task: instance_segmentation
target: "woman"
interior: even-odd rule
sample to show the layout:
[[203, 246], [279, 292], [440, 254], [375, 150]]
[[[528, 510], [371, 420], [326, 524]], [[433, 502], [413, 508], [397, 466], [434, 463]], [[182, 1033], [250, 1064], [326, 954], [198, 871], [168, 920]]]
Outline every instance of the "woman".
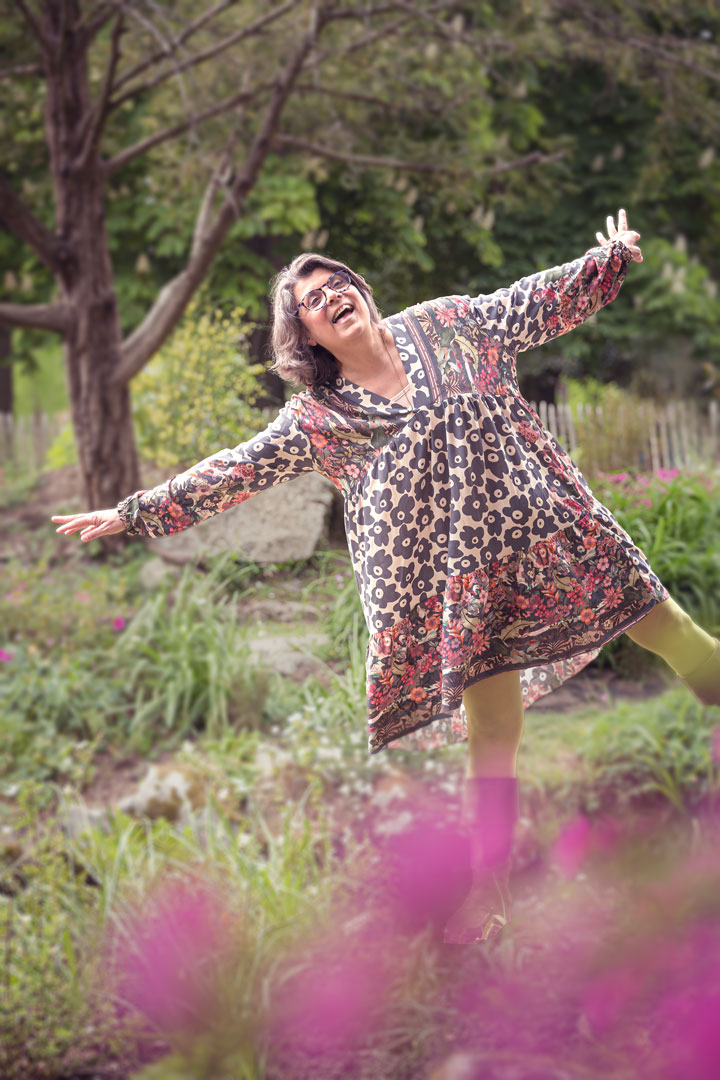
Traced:
[[80, 531], [83, 542], [125, 529], [130, 535], [161, 536], [186, 528], [270, 486], [311, 470], [327, 476], [344, 494], [346, 532], [368, 629], [367, 690], [370, 753], [398, 739], [427, 748], [466, 738], [470, 749], [464, 806], [472, 828], [472, 889], [445, 929], [447, 943], [485, 941], [509, 918], [508, 870], [517, 806], [516, 760], [526, 707], [586, 666], [607, 642], [623, 632], [667, 661], [703, 701], [720, 704], [720, 645], [675, 604], [631, 539], [593, 494], [577, 468], [518, 391], [515, 355], [571, 330], [616, 296], [631, 260], [642, 261], [638, 233], [630, 230], [623, 210], [594, 247], [574, 262], [527, 277], [490, 295], [444, 297], [381, 319], [365, 280], [337, 261], [316, 255], [300, 255], [273, 282], [275, 371], [304, 390], [293, 395], [268, 429], [236, 448], [222, 450], [163, 485], [127, 497], [116, 509], [53, 518], [61, 534]]

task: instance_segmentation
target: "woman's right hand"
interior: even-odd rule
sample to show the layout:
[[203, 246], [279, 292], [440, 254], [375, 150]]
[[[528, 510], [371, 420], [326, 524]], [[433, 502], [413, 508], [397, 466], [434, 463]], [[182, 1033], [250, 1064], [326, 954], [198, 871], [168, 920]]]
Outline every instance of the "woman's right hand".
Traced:
[[51, 520], [55, 523], [61, 523], [55, 532], [68, 535], [81, 530], [81, 541], [88, 542], [97, 538], [125, 531], [123, 522], [117, 509], [104, 510], [61, 516], [53, 516]]

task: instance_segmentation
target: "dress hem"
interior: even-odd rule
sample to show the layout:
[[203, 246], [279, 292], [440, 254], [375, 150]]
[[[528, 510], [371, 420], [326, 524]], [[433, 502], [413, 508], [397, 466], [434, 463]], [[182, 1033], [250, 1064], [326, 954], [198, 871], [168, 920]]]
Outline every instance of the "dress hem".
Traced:
[[[630, 616], [625, 622], [615, 627], [604, 636], [588, 647], [587, 644], [574, 648], [570, 648], [565, 655], [553, 657], [554, 660], [570, 659], [584, 653], [597, 655], [606, 644], [613, 640], [647, 615], [654, 607], [668, 599], [669, 595], [668, 589], [663, 589], [667, 595], [661, 600], [654, 598], [639, 611]], [[369, 751], [372, 756], [387, 749], [390, 744], [457, 712], [457, 707], [452, 709], [442, 709], [433, 717], [399, 733], [391, 736], [380, 746]], [[529, 664], [525, 662], [506, 665], [492, 671], [487, 671], [465, 683], [463, 690], [493, 675], [515, 670], [522, 670], [533, 667], [540, 667], [553, 662], [549, 660], [544, 662], [539, 657], [537, 662]], [[535, 701], [553, 691], [554, 687], [539, 696]], [[524, 708], [531, 709], [534, 702]]]

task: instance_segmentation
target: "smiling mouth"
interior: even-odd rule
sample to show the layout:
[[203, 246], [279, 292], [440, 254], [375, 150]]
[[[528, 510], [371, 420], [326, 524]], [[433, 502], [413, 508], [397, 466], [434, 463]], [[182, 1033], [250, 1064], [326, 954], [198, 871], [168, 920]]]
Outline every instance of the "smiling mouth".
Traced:
[[351, 314], [354, 310], [352, 305], [345, 303], [340, 307], [331, 320], [334, 325]]

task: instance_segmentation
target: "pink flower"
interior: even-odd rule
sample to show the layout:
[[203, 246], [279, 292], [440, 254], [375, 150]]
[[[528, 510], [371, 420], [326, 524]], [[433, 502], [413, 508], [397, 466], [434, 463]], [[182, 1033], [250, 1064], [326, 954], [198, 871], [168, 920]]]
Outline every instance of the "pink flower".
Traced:
[[13, 654], [3, 649], [0, 649], [0, 662], [5, 663], [10, 662], [13, 658]]
[[455, 320], [454, 311], [449, 307], [442, 307], [437, 309], [436, 315], [440, 323], [445, 326], [451, 326]]
[[189, 882], [172, 881], [163, 884], [131, 922], [127, 941], [118, 946], [116, 954], [124, 998], [160, 1030], [167, 1033], [177, 1033], [207, 1028], [217, 1007], [217, 981], [220, 958], [232, 950], [230, 915], [222, 897], [204, 882], [197, 880]]
[[711, 754], [712, 760], [716, 765], [720, 765], [720, 725], [716, 725], [713, 730], [711, 736]]
[[626, 472], [618, 472], [620, 473], [609, 474], [607, 479], [614, 483], [621, 483], [626, 482], [629, 478], [629, 474]]
[[658, 478], [663, 481], [670, 481], [677, 477], [680, 472], [680, 468], [668, 469], [660, 468], [655, 472]]
[[75, 600], [79, 603], [86, 603], [90, 602], [91, 598], [90, 594], [86, 591], [82, 591], [75, 594]]
[[579, 815], [563, 827], [555, 842], [552, 852], [553, 859], [563, 874], [567, 877], [575, 876], [593, 847], [593, 839], [591, 825], [586, 817]]
[[124, 617], [119, 616], [114, 619], [112, 624], [114, 630], [118, 631], [122, 631], [126, 625], [126, 621]]

